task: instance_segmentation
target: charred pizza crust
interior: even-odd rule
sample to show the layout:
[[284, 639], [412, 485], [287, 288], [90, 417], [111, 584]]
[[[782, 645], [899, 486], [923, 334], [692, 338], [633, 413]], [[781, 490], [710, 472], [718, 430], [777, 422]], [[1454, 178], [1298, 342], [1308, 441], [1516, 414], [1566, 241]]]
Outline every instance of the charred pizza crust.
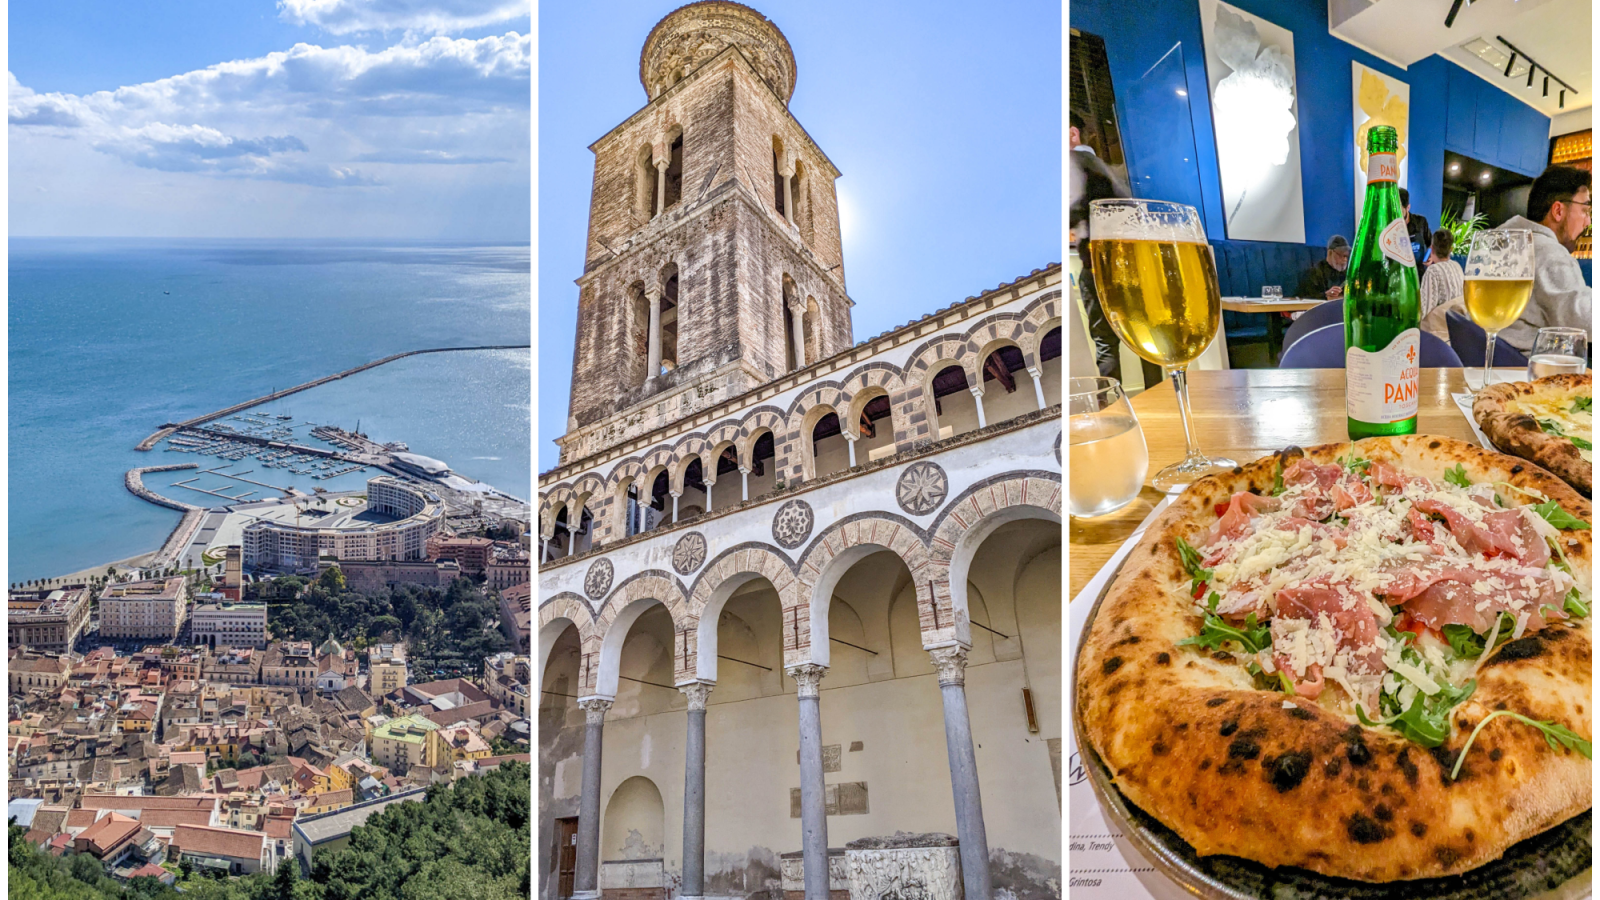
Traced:
[[1474, 417], [1487, 438], [1500, 450], [1533, 462], [1562, 478], [1586, 496], [1592, 496], [1592, 463], [1584, 458], [1569, 438], [1545, 433], [1532, 415], [1507, 409], [1513, 400], [1541, 395], [1567, 398], [1591, 395], [1591, 377], [1587, 374], [1558, 374], [1531, 382], [1497, 383], [1479, 392], [1473, 403]]
[[[1457, 781], [1448, 776], [1469, 734], [1488, 712], [1503, 708], [1540, 720], [1558, 720], [1586, 738], [1591, 734], [1591, 620], [1555, 625], [1501, 646], [1482, 667], [1474, 695], [1454, 711], [1452, 736], [1431, 752], [1386, 728], [1367, 728], [1312, 701], [1256, 689], [1244, 666], [1227, 653], [1177, 646], [1201, 628], [1201, 619], [1181, 601], [1189, 581], [1174, 544], [1177, 536], [1192, 540], [1217, 519], [1213, 507], [1238, 491], [1270, 491], [1279, 457], [1286, 465], [1303, 455], [1322, 465], [1350, 452], [1349, 443], [1286, 451], [1191, 485], [1153, 525], [1126, 561], [1089, 626], [1078, 658], [1075, 695], [1086, 740], [1105, 762], [1116, 786], [1130, 801], [1174, 830], [1201, 855], [1226, 854], [1273, 866], [1295, 866], [1338, 877], [1377, 882], [1434, 877], [1465, 872], [1498, 857], [1512, 844], [1553, 827], [1592, 806], [1591, 762], [1576, 752], [1550, 749], [1538, 730], [1501, 715], [1488, 723], [1467, 756]], [[1473, 481], [1502, 481], [1541, 492], [1583, 521], [1592, 521], [1591, 505], [1560, 480], [1535, 466], [1451, 438], [1408, 436], [1368, 439], [1355, 445], [1360, 456], [1436, 479], [1459, 462]], [[1590, 595], [1591, 531], [1560, 532], [1581, 590]]]

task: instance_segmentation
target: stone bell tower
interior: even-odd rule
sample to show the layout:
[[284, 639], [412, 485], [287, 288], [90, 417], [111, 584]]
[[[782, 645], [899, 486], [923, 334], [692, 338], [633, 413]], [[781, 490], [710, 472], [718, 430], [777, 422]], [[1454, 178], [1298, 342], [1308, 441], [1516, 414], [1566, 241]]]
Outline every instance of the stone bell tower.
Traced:
[[712, 0], [680, 7], [661, 20], [650, 33], [641, 52], [640, 75], [649, 102], [590, 146], [595, 160], [587, 254], [581, 278], [568, 433], [559, 440], [565, 465], [824, 359], [853, 345], [849, 300], [846, 296], [835, 180], [841, 174], [788, 110], [797, 69], [785, 36], [757, 11], [737, 3]]

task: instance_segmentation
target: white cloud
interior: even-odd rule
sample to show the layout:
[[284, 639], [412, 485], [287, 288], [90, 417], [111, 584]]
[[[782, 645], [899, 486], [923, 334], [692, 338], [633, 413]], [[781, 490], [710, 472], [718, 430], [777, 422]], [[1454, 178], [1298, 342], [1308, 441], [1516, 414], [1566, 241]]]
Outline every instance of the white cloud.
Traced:
[[333, 34], [400, 31], [430, 34], [445, 34], [489, 26], [531, 15], [531, 0], [280, 0], [278, 5], [282, 19], [303, 25], [313, 25]]
[[[374, 185], [380, 182], [354, 163], [482, 163], [527, 158], [531, 44], [527, 36], [511, 33], [472, 40], [441, 37], [375, 51], [346, 46], [326, 48], [305, 43], [255, 59], [231, 61], [152, 82], [89, 94], [38, 93], [9, 77], [8, 114], [12, 143], [34, 137], [77, 142], [141, 169], [280, 181], [321, 187]], [[484, 146], [483, 131], [492, 132], [504, 146]]]

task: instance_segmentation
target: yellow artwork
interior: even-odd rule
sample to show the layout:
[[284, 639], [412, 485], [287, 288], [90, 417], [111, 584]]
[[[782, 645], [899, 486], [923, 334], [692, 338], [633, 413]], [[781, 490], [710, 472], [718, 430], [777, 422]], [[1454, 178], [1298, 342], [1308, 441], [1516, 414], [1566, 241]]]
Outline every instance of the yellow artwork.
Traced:
[[1408, 143], [1408, 102], [1400, 96], [1391, 94], [1383, 78], [1373, 71], [1363, 68], [1358, 94], [1358, 105], [1368, 118], [1354, 136], [1360, 160], [1360, 171], [1365, 172], [1368, 165], [1366, 136], [1371, 126], [1386, 125], [1395, 127], [1399, 140], [1396, 164], [1404, 160]]

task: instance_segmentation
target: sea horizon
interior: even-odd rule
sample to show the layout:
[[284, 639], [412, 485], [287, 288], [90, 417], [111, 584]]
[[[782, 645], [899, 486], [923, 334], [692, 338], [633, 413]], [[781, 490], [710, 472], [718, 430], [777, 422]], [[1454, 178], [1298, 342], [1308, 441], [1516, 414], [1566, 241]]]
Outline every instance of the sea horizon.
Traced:
[[[10, 242], [10, 582], [55, 577], [157, 549], [179, 515], [131, 496], [121, 484], [126, 469], [192, 460], [188, 455], [132, 449], [166, 421], [179, 421], [400, 352], [432, 348], [529, 343], [529, 244], [414, 239], [120, 238], [12, 236]], [[531, 498], [529, 350], [434, 354], [410, 357], [251, 409], [293, 415], [299, 421], [361, 428], [378, 441], [405, 441], [414, 452], [443, 459], [458, 473], [524, 499]], [[148, 487], [185, 502], [219, 506], [222, 501], [151, 477]], [[316, 483], [331, 490], [353, 490], [376, 470]], [[283, 472], [272, 471], [268, 483], [301, 486]]]

